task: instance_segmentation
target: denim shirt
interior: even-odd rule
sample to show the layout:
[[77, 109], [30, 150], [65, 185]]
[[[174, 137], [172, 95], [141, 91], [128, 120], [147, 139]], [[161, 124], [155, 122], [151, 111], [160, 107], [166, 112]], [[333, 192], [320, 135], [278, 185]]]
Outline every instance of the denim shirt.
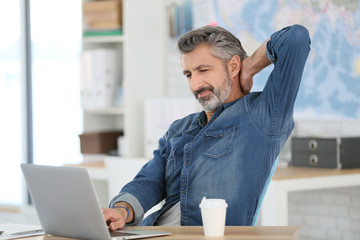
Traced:
[[[294, 127], [293, 114], [294, 105], [306, 60], [310, 50], [310, 42], [308, 31], [300, 25], [295, 25], [283, 29], [273, 34], [267, 44], [267, 57], [275, 65], [262, 92], [253, 92], [239, 99], [219, 107], [207, 125], [205, 112], [195, 113], [174, 122], [163, 137], [159, 141], [159, 147], [154, 152], [154, 157], [142, 168], [133, 181], [124, 186], [119, 195], [114, 198], [111, 204], [120, 201], [127, 201], [136, 209], [140, 206], [140, 210], [135, 210], [135, 219], [134, 224], [153, 225], [160, 215], [180, 201], [181, 225], [202, 225], [199, 203], [204, 196], [208, 198], [224, 198], [228, 204], [226, 219], [226, 225], [252, 225], [259, 207], [260, 196], [271, 176], [271, 170], [279, 153]], [[165, 203], [161, 209], [142, 220], [143, 213], [164, 199]]]

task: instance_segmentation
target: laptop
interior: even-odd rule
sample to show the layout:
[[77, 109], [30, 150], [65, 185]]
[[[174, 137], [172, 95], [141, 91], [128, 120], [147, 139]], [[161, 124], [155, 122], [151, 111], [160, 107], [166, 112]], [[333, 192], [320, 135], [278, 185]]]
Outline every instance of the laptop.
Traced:
[[110, 232], [105, 222], [100, 205], [95, 192], [94, 187], [87, 171], [85, 168], [75, 167], [51, 166], [28, 164], [21, 164], [21, 168], [24, 176], [44, 233], [57, 236], [85, 239], [103, 239], [107, 240], [114, 239], [134, 239], [170, 235], [170, 233], [157, 231], [138, 229], [125, 228], [117, 231]]

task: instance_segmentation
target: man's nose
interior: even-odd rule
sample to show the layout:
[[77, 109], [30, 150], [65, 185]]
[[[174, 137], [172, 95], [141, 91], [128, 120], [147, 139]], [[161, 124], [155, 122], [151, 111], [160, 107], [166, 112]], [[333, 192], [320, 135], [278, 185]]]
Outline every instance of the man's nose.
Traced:
[[204, 83], [202, 79], [199, 77], [195, 75], [197, 74], [193, 74], [190, 81], [190, 87], [192, 91], [193, 92], [194, 92], [204, 87]]

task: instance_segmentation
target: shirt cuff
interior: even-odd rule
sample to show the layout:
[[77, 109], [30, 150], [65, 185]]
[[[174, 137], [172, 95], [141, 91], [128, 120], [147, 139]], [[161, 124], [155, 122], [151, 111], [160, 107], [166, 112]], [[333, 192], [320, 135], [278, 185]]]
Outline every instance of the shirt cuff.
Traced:
[[272, 49], [272, 45], [270, 44], [272, 44], [271, 39], [267, 42], [266, 47], [266, 55], [269, 61], [274, 64], [275, 63], [277, 59], [275, 51]]
[[138, 225], [142, 222], [144, 215], [144, 211], [142, 206], [136, 197], [135, 198], [132, 194], [126, 193], [120, 193], [114, 197], [110, 202], [109, 207], [112, 208], [116, 203], [121, 202], [125, 202], [131, 205], [134, 215], [134, 220], [130, 223], [125, 224], [129, 226], [134, 226]]

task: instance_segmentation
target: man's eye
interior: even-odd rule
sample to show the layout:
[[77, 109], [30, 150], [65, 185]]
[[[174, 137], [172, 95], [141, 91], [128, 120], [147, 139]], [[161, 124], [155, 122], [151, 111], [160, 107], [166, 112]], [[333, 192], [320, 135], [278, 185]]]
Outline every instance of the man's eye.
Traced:
[[201, 69], [200, 72], [205, 72], [209, 69]]
[[186, 74], [186, 76], [185, 74], [186, 78], [190, 78], [191, 76], [191, 74]]

